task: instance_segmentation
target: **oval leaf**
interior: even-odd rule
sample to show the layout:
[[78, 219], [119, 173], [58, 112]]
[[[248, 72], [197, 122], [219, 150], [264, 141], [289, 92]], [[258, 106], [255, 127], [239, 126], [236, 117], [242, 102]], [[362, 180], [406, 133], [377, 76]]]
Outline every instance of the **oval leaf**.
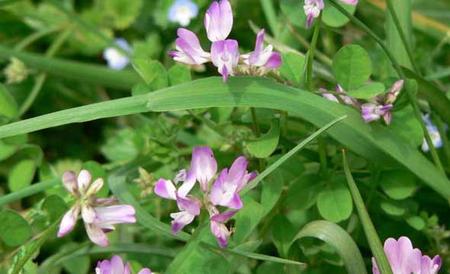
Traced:
[[257, 158], [265, 158], [269, 156], [274, 152], [277, 147], [279, 140], [280, 135], [279, 120], [275, 119], [272, 122], [270, 130], [265, 134], [256, 140], [250, 141], [247, 142], [247, 148], [251, 155]]
[[353, 90], [358, 88], [366, 82], [369, 78], [372, 72], [372, 65], [371, 60], [368, 54], [365, 49], [358, 45], [349, 45], [342, 48], [338, 51], [334, 57], [332, 67], [335, 76], [339, 84], [346, 90]]
[[22, 216], [15, 212], [11, 210], [5, 210], [0, 213], [0, 237], [5, 244], [9, 246], [16, 246], [20, 245], [24, 243], [31, 237], [32, 233], [31, 227], [28, 223]]
[[320, 214], [324, 218], [330, 221], [337, 222], [343, 221], [350, 217], [353, 209], [353, 205], [352, 198], [350, 192], [346, 186], [340, 180], [332, 182], [326, 189], [319, 193], [317, 200], [317, 206]]
[[36, 168], [36, 161], [28, 159], [27, 160], [23, 160], [17, 163], [11, 170], [8, 177], [8, 183], [9, 189], [13, 192], [17, 191], [26, 187], [30, 185], [34, 177], [35, 172]]

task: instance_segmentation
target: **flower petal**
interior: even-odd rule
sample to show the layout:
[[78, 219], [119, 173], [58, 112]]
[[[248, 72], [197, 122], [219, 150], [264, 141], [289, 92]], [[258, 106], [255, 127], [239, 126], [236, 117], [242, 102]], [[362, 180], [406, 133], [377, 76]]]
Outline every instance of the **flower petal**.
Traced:
[[342, 2], [346, 4], [352, 5], [356, 5], [358, 4], [358, 0], [339, 0]]
[[178, 37], [176, 40], [176, 47], [177, 51], [171, 52], [171, 56], [173, 57], [175, 61], [191, 65], [197, 65], [202, 64], [209, 61], [210, 57], [209, 53], [205, 52], [201, 47], [200, 43], [196, 35], [192, 32], [188, 30], [180, 27], [177, 31]]
[[231, 234], [231, 233], [228, 229], [224, 224], [219, 222], [211, 221], [210, 226], [211, 231], [214, 236], [215, 236], [218, 243], [220, 247], [224, 248], [227, 247], [228, 243], [228, 240]]
[[217, 171], [217, 163], [214, 157], [213, 151], [208, 147], [194, 147], [192, 154], [191, 164], [189, 173], [199, 182], [202, 190], [207, 191], [209, 182], [215, 175]]
[[86, 194], [88, 196], [94, 195], [95, 194], [103, 187], [104, 183], [103, 179], [102, 178], [98, 178], [89, 186], [87, 191]]
[[170, 215], [173, 220], [171, 223], [172, 225], [172, 232], [175, 234], [179, 232], [181, 230], [187, 225], [189, 224], [194, 220], [195, 216], [186, 211], [180, 211], [182, 212], [171, 213]]
[[177, 197], [177, 204], [180, 210], [189, 212], [192, 215], [196, 216], [200, 214], [200, 209], [201, 205], [200, 201], [197, 200], [193, 198]]
[[161, 178], [156, 183], [154, 189], [155, 194], [163, 198], [168, 199], [176, 200], [176, 189], [172, 182], [170, 180], [166, 180]]
[[85, 228], [88, 236], [91, 241], [96, 244], [100, 246], [105, 247], [109, 245], [109, 242], [107, 237], [103, 230], [98, 226], [95, 224], [91, 224], [85, 223]]
[[86, 170], [81, 170], [79, 174], [77, 179], [78, 187], [80, 193], [84, 194], [88, 188], [91, 182], [92, 178], [90, 172]]
[[231, 210], [218, 214], [213, 215], [210, 219], [212, 221], [223, 223], [225, 223], [235, 215], [238, 211], [239, 210]]
[[125, 223], [136, 223], [135, 211], [134, 207], [130, 205], [115, 205], [113, 206], [101, 207], [97, 207], [93, 210], [95, 210], [96, 217], [94, 222], [101, 227], [104, 226], [108, 226], [116, 224]]
[[70, 210], [66, 212], [61, 221], [57, 235], [58, 237], [62, 237], [64, 236], [73, 230], [77, 221], [79, 213], [79, 206], [75, 205]]
[[152, 274], [151, 270], [147, 268], [145, 268], [141, 269], [138, 273], [139, 274]]
[[239, 60], [239, 55], [240, 55], [238, 46], [238, 42], [236, 40], [228, 39], [229, 40], [224, 40], [213, 42], [211, 49], [211, 60], [214, 65], [218, 68], [218, 72], [223, 76], [224, 81], [226, 81], [229, 75], [234, 75], [234, 69], [237, 65]]
[[96, 217], [96, 213], [93, 207], [89, 205], [85, 204], [81, 206], [81, 214], [82, 218], [85, 223], [92, 223]]
[[206, 12], [204, 20], [204, 23], [207, 34], [208, 39], [213, 42], [224, 40], [227, 38], [231, 31], [233, 24], [233, 16], [231, 6], [228, 0], [221, 0], [220, 2], [214, 1], [210, 6]]
[[64, 187], [72, 194], [76, 194], [77, 192], [78, 187], [77, 184], [77, 177], [75, 172], [71, 171], [65, 171], [63, 175], [62, 180]]

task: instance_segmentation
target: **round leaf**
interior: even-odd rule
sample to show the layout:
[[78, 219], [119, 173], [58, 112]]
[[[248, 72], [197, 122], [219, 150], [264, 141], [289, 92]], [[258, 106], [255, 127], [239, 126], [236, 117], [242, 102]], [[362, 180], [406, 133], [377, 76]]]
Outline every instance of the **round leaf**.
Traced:
[[304, 68], [305, 62], [305, 57], [295, 53], [291, 52], [286, 52], [288, 53], [282, 53], [282, 64], [279, 70], [281, 76], [294, 83], [300, 83]]
[[[340, 27], [348, 23], [349, 19], [338, 10], [330, 3], [327, 1], [325, 1], [325, 7], [322, 14], [322, 19], [324, 23], [328, 26], [333, 27]], [[339, 1], [336, 2], [351, 14], [355, 14], [354, 13], [356, 9], [356, 6], [346, 4], [342, 3]]]
[[0, 237], [5, 244], [9, 246], [17, 246], [22, 244], [30, 238], [32, 234], [31, 228], [27, 221], [17, 213], [11, 210], [5, 210], [0, 213]]
[[417, 187], [417, 185], [415, 181], [415, 177], [410, 173], [406, 171], [400, 170], [396, 170], [394, 171], [383, 172], [381, 179], [381, 186], [384, 192], [391, 198], [397, 200], [401, 200], [409, 197], [413, 194]]
[[332, 68], [335, 76], [339, 84], [346, 90], [353, 90], [358, 88], [366, 82], [369, 78], [372, 72], [372, 64], [369, 56], [365, 49], [358, 45], [349, 45], [340, 49], [336, 54], [333, 60]]
[[17, 191], [26, 187], [30, 185], [34, 177], [35, 172], [36, 168], [36, 164], [34, 160], [23, 160], [17, 163], [11, 170], [8, 177], [8, 183], [9, 189], [13, 192]]
[[278, 144], [280, 133], [279, 124], [279, 120], [273, 120], [270, 130], [266, 134], [255, 140], [247, 142], [247, 149], [249, 150], [250, 154], [257, 158], [265, 158], [271, 155], [275, 150]]
[[330, 221], [335, 222], [339, 222], [345, 220], [350, 217], [353, 207], [352, 199], [349, 189], [342, 183], [337, 181], [332, 183], [325, 189], [319, 193], [317, 201], [317, 205], [320, 215], [324, 218]]

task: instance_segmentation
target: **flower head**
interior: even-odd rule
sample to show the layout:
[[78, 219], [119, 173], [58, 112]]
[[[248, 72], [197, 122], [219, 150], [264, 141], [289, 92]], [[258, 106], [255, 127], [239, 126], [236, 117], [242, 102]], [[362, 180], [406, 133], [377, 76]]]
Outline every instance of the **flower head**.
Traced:
[[[155, 183], [154, 193], [163, 198], [168, 199], [175, 200], [180, 211], [169, 214], [172, 218], [172, 230], [175, 234], [192, 222], [200, 213], [202, 206], [208, 211], [210, 218], [210, 225], [211, 231], [216, 238], [218, 243], [222, 247], [227, 246], [229, 237], [232, 232], [226, 225], [227, 221], [234, 216], [243, 205], [239, 193], [246, 184], [255, 177], [256, 173], [247, 171], [248, 161], [242, 156], [237, 158], [233, 163], [230, 169], [225, 169], [217, 176], [217, 164], [212, 151], [209, 147], [195, 147], [193, 150], [190, 170], [182, 170], [174, 177], [175, 185], [172, 181], [164, 179], [160, 179]], [[197, 181], [200, 186], [201, 193], [203, 197], [199, 199], [189, 194]], [[227, 207], [224, 211], [220, 212], [218, 206]], [[178, 189], [175, 184], [181, 183]], [[215, 179], [214, 184], [210, 183]]]
[[268, 69], [274, 69], [278, 68], [281, 64], [281, 55], [277, 52], [273, 51], [273, 46], [269, 45], [264, 48], [264, 41], [265, 31], [263, 28], [257, 35], [254, 51], [248, 54], [242, 55], [243, 62], [249, 66], [264, 67]]
[[[114, 47], [109, 47], [105, 49], [103, 53], [103, 57], [107, 62], [108, 67], [115, 70], [120, 70], [126, 67], [129, 63], [129, 59], [125, 54]], [[119, 38], [115, 40], [116, 45], [122, 49], [126, 52], [131, 52], [131, 47], [126, 40], [122, 38]]]
[[358, 106], [358, 102], [353, 98], [348, 95], [347, 94], [345, 90], [339, 85], [337, 85], [336, 88], [336, 94], [333, 94], [325, 89], [320, 89], [321, 92], [323, 97], [331, 101], [337, 102], [338, 104], [341, 100], [344, 104], [354, 106]]
[[392, 117], [391, 111], [393, 107], [391, 104], [387, 105], [380, 105], [373, 103], [366, 103], [361, 106], [361, 113], [363, 120], [367, 123], [378, 120], [381, 118], [385, 119], [386, 124], [390, 124]]
[[305, 0], [303, 8], [306, 16], [307, 17], [306, 24], [306, 25], [309, 29], [313, 23], [315, 18], [319, 17], [320, 13], [324, 8], [324, 4], [323, 0]]
[[191, 20], [197, 16], [198, 14], [198, 7], [195, 3], [190, 0], [177, 0], [170, 6], [168, 14], [168, 18], [170, 22], [175, 22], [182, 26], [188, 26]]
[[171, 51], [170, 55], [175, 61], [186, 64], [191, 65], [197, 65], [205, 63], [210, 60], [210, 54], [203, 50], [197, 37], [194, 33], [188, 30], [180, 27], [177, 31], [178, 37], [176, 40], [176, 51]]
[[229, 40], [218, 41], [213, 43], [211, 49], [211, 59], [213, 64], [218, 68], [218, 72], [222, 75], [224, 81], [227, 81], [229, 75], [234, 75], [234, 70], [237, 65], [239, 61], [239, 49], [237, 40], [227, 39]]
[[136, 223], [134, 207], [127, 205], [112, 205], [116, 201], [113, 198], [101, 199], [96, 198], [96, 193], [103, 187], [103, 179], [100, 178], [92, 182], [91, 174], [86, 170], [81, 170], [78, 176], [72, 171], [65, 172], [62, 179], [64, 186], [75, 199], [75, 203], [63, 217], [57, 235], [59, 237], [63, 237], [74, 229], [76, 223], [80, 214], [83, 220], [87, 234], [91, 241], [100, 246], [108, 246], [108, 241], [105, 233], [114, 229], [114, 224], [125, 223]]
[[233, 16], [231, 6], [228, 0], [222, 0], [220, 1], [213, 1], [212, 3], [206, 12], [204, 20], [204, 24], [207, 34], [208, 39], [212, 42], [226, 40], [232, 29], [233, 23]]
[[[433, 145], [435, 148], [439, 148], [443, 146], [443, 142], [439, 131], [437, 127], [433, 123], [430, 118], [429, 114], [422, 116], [424, 122], [426, 126], [428, 132], [432, 141]], [[428, 152], [430, 148], [429, 148], [428, 144], [424, 138], [422, 145], [422, 151], [427, 152]]]
[[[423, 255], [419, 249], [413, 247], [409, 238], [403, 236], [396, 240], [392, 238], [387, 239], [384, 244], [384, 252], [385, 252], [392, 270], [394, 274], [437, 274], [442, 264], [440, 256], [435, 256], [432, 260], [429, 256]], [[374, 258], [372, 258], [372, 263], [373, 265], [372, 270], [374, 274], [381, 274]]]
[[[116, 256], [114, 256], [109, 260], [98, 261], [95, 269], [95, 273], [98, 274], [131, 274], [131, 270], [129, 262], [125, 264], [121, 258], [122, 257]], [[137, 273], [140, 274], [152, 274], [151, 270], [147, 268], [143, 268]]]

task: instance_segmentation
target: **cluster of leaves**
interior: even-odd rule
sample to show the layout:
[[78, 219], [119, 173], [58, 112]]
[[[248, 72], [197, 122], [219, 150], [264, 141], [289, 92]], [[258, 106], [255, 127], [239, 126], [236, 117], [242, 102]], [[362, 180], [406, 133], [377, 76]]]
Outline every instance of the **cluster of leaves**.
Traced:
[[[301, 0], [260, 0], [232, 1], [236, 21], [233, 34], [247, 51], [253, 48], [253, 35], [248, 35], [249, 28], [266, 27], [270, 42], [282, 53], [283, 66], [270, 76], [276, 80], [238, 76], [224, 84], [215, 74], [214, 67], [188, 67], [174, 63], [166, 54], [173, 46], [177, 25], [168, 21], [167, 14], [173, 0], [16, 1], [0, 1], [0, 64], [4, 69], [0, 86], [0, 227], [0, 273], [92, 273], [96, 260], [108, 258], [113, 254], [124, 254], [135, 270], [144, 265], [163, 273], [298, 273], [299, 268], [306, 273], [365, 273], [370, 266], [371, 251], [344, 175], [341, 149], [349, 149], [349, 164], [372, 220], [381, 239], [407, 235], [426, 253], [441, 255], [447, 268], [450, 263], [449, 242], [449, 215], [450, 181], [431, 163], [431, 156], [420, 151], [424, 133], [405, 92], [396, 102], [392, 125], [365, 124], [354, 109], [329, 101], [314, 93], [305, 91], [308, 49], [313, 30], [305, 29], [305, 17]], [[414, 51], [414, 63], [410, 60], [395, 23], [380, 0], [367, 0], [356, 7], [341, 5], [349, 14], [361, 19], [376, 34], [385, 36], [386, 44], [408, 77], [405, 88], [420, 99], [419, 106], [431, 115], [441, 131], [445, 146], [437, 151], [445, 172], [449, 173], [450, 155], [445, 124], [450, 122], [449, 81], [450, 43], [445, 35], [450, 31], [447, 14], [440, 12], [450, 8], [446, 1], [394, 1], [404, 34]], [[192, 147], [206, 144], [214, 149], [218, 162], [228, 165], [239, 154], [251, 159], [251, 168], [265, 175], [258, 186], [244, 194], [244, 208], [233, 218], [235, 230], [228, 249], [218, 249], [212, 236], [194, 223], [178, 236], [171, 235], [168, 224], [175, 205], [163, 202], [152, 193], [153, 183], [159, 177], [171, 178], [180, 168], [188, 166]], [[354, 98], [365, 100], [384, 93], [398, 77], [389, 59], [376, 42], [330, 2], [326, 0], [314, 64], [314, 85], [332, 90], [338, 83]], [[120, 227], [109, 235], [112, 243], [108, 248], [91, 247], [81, 226], [62, 240], [56, 238], [57, 223], [71, 202], [60, 181], [63, 171], [88, 169], [95, 178], [103, 177], [106, 183], [98, 196], [114, 195], [136, 208], [138, 224]], [[122, 71], [108, 70], [101, 56], [104, 49], [113, 44], [114, 37], [124, 37], [132, 45], [131, 66]], [[348, 117], [327, 130], [326, 135], [312, 135], [319, 128], [343, 116]], [[200, 14], [189, 26], [205, 41]], [[300, 153], [282, 158], [307, 137]], [[201, 15], [211, 1], [199, 0]]]

